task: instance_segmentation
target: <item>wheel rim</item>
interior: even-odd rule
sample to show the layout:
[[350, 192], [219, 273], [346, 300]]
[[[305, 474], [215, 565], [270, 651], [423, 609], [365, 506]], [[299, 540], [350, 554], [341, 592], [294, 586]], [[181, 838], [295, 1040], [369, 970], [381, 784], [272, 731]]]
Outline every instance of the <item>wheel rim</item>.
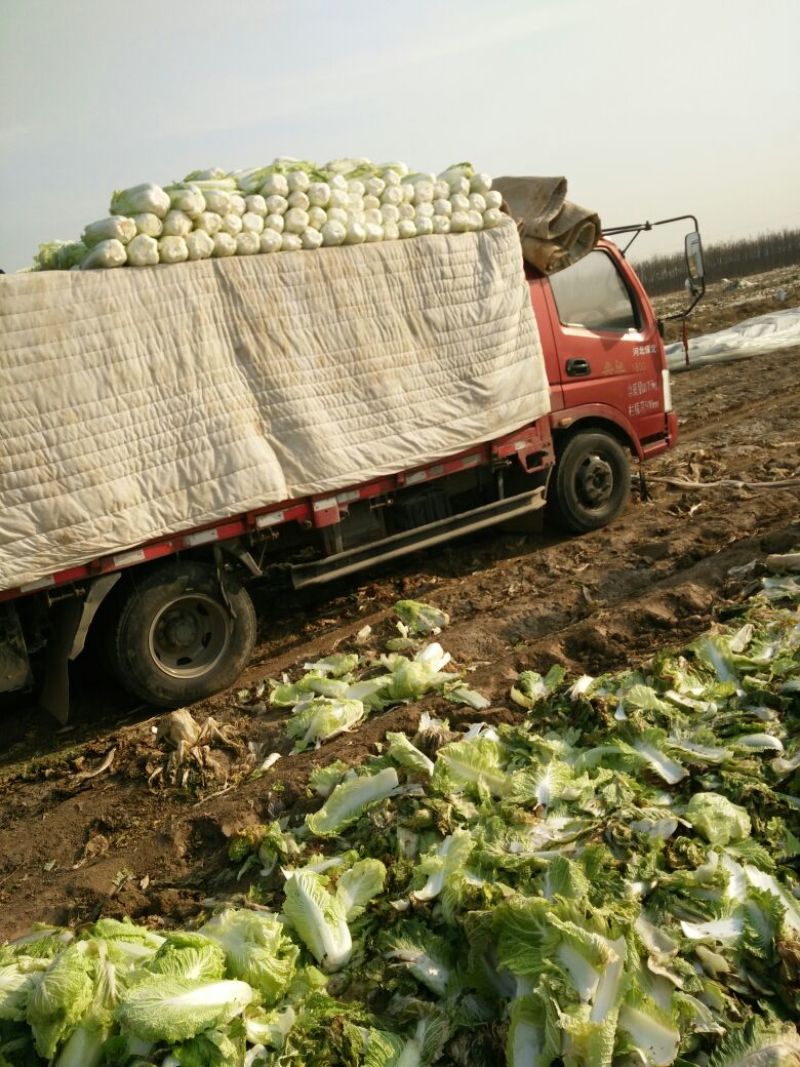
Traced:
[[185, 679], [201, 677], [213, 669], [222, 657], [230, 640], [231, 628], [230, 618], [224, 606], [209, 596], [195, 594], [176, 598], [162, 608], [151, 624], [149, 635], [149, 648], [153, 660], [164, 673], [175, 678]]
[[614, 473], [611, 464], [601, 455], [593, 453], [585, 458], [578, 468], [576, 479], [576, 486], [577, 494], [582, 504], [587, 507], [597, 509], [608, 503], [612, 495], [614, 487]]

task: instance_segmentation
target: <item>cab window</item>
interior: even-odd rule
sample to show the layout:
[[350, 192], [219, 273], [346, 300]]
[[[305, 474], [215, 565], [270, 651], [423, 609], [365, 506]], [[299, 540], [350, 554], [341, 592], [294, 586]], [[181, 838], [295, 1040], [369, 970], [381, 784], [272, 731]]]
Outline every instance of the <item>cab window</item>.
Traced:
[[601, 250], [596, 250], [587, 255], [575, 264], [550, 276], [549, 280], [555, 300], [562, 325], [582, 327], [594, 331], [625, 331], [639, 328], [637, 313], [630, 294], [611, 257]]

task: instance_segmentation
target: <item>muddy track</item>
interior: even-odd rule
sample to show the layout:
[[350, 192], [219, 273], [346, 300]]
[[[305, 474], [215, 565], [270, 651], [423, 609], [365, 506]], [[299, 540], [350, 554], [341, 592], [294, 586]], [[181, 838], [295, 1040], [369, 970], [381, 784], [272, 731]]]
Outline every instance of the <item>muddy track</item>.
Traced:
[[[682, 421], [681, 445], [649, 465], [652, 501], [636, 499], [614, 527], [575, 540], [533, 532], [495, 533], [415, 555], [402, 563], [312, 594], [257, 593], [262, 640], [240, 686], [291, 670], [309, 657], [348, 647], [365, 624], [373, 627], [372, 646], [378, 649], [392, 630], [391, 606], [400, 595], [431, 599], [453, 617], [441, 640], [470, 678], [494, 703], [482, 717], [501, 722], [517, 715], [506, 694], [518, 669], [562, 663], [573, 671], [595, 673], [643, 663], [658, 648], [688, 640], [735, 606], [749, 579], [730, 577], [730, 569], [800, 544], [798, 493], [791, 491], [713, 490], [686, 492], [658, 483], [657, 477], [677, 475], [704, 482], [722, 477], [770, 481], [800, 472], [800, 349], [674, 376], [673, 393]], [[228, 897], [241, 891], [225, 861], [225, 837], [239, 824], [307, 808], [305, 784], [312, 766], [339, 757], [355, 763], [390, 729], [414, 729], [420, 707], [392, 709], [314, 753], [290, 756], [279, 712], [247, 713], [228, 692], [191, 709], [198, 721], [210, 715], [229, 727], [232, 744], [215, 746], [220, 775], [182, 789], [158, 776], [166, 755], [154, 732], [158, 717], [124, 697], [88, 660], [77, 675], [74, 723], [62, 733], [23, 701], [11, 702], [0, 730], [0, 938], [18, 933], [35, 921], [89, 920], [99, 913], [128, 914], [159, 924], [190, 919], [209, 896]], [[282, 760], [258, 781], [241, 777], [248, 743], [282, 753]], [[474, 711], [428, 702], [454, 723], [476, 718]], [[85, 777], [114, 749], [112, 765], [94, 778]], [[227, 773], [236, 786], [218, 795]]]

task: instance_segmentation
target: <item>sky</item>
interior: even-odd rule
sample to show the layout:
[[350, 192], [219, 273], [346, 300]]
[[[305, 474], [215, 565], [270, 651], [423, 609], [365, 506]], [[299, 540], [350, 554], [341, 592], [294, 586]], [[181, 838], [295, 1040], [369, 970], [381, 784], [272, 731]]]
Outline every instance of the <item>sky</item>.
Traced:
[[[85, 224], [107, 215], [111, 190], [147, 181], [166, 183], [198, 168], [263, 166], [280, 154], [324, 161], [342, 155], [407, 161], [414, 170], [437, 171], [465, 159], [491, 174], [566, 175], [571, 199], [596, 210], [608, 226], [691, 213], [698, 216], [705, 244], [800, 224], [800, 61], [800, 2], [793, 0], [449, 0], [0, 0], [0, 266], [9, 271], [28, 265], [40, 241], [77, 238]], [[682, 230], [639, 238], [640, 255], [681, 249]]]

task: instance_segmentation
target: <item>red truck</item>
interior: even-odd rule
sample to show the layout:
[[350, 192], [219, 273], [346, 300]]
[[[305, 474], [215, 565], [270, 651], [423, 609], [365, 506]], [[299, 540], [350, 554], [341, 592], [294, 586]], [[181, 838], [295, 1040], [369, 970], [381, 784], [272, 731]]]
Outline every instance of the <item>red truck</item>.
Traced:
[[[63, 722], [68, 711], [68, 662], [81, 653], [96, 616], [114, 671], [125, 688], [153, 705], [169, 707], [197, 701], [233, 683], [251, 656], [257, 623], [245, 582], [267, 576], [275, 563], [287, 567], [295, 589], [341, 577], [380, 562], [548, 507], [553, 519], [568, 532], [584, 533], [608, 524], [625, 508], [630, 492], [630, 460], [643, 461], [672, 447], [678, 435], [660, 324], [638, 278], [618, 247], [604, 238], [593, 251], [571, 267], [547, 277], [527, 267], [531, 300], [540, 333], [551, 396], [550, 413], [508, 435], [427, 464], [322, 495], [278, 503], [83, 563], [24, 586], [0, 591], [0, 694], [32, 685], [31, 655], [43, 652], [44, 666], [40, 703]], [[697, 297], [704, 282], [699, 234], [687, 235], [686, 252], [690, 291]], [[613, 232], [642, 231], [650, 223]]]

